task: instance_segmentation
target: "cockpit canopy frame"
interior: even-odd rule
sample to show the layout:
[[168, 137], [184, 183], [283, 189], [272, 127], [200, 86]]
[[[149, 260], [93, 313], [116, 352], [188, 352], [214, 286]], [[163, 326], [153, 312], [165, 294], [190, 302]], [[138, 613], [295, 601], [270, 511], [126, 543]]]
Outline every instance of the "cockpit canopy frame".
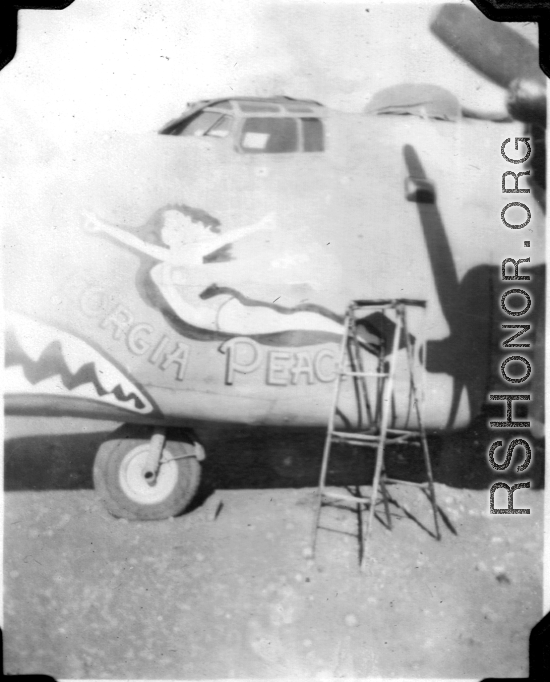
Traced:
[[322, 120], [327, 114], [327, 109], [318, 102], [311, 100], [299, 100], [284, 96], [270, 98], [248, 97], [239, 97], [192, 102], [180, 117], [170, 122], [159, 131], [160, 134], [232, 141], [234, 150], [242, 154], [320, 152], [325, 151], [325, 132]]

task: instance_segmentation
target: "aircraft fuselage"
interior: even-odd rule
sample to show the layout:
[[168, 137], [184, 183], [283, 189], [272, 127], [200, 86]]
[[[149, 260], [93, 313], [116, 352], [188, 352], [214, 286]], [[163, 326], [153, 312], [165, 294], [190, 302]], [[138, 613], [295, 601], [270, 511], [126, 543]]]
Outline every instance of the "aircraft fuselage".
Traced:
[[[498, 367], [493, 358], [500, 342], [498, 310], [502, 260], [507, 256], [532, 259], [522, 272], [533, 274], [532, 290], [543, 287], [543, 219], [534, 201], [528, 233], [541, 249], [524, 251], [522, 233], [514, 250], [499, 215], [506, 200], [499, 187], [505, 164], [499, 152], [504, 138], [522, 135], [520, 125], [464, 120], [453, 122], [405, 116], [364, 116], [343, 114], [310, 105], [310, 112], [245, 113], [234, 103], [228, 132], [218, 137], [203, 135], [110, 136], [87, 141], [38, 169], [43, 185], [39, 193], [27, 186], [22, 218], [13, 233], [33, 224], [41, 245], [30, 256], [22, 251], [16, 237], [6, 282], [6, 303], [13, 312], [7, 322], [6, 406], [9, 410], [185, 425], [186, 420], [214, 420], [251, 424], [325, 425], [331, 405], [344, 313], [350, 299], [410, 298], [426, 300], [427, 310], [410, 310], [410, 334], [426, 343], [424, 385], [426, 426], [431, 429], [462, 428], [480, 410]], [[267, 120], [301, 119], [296, 150], [265, 152]], [[407, 375], [403, 361], [398, 369], [395, 426], [407, 425], [411, 417]], [[355, 400], [352, 384], [344, 391], [345, 417], [354, 423]], [[202, 232], [212, 239], [212, 252], [206, 252]], [[366, 354], [367, 362], [375, 367], [375, 355]], [[374, 318], [368, 332], [377, 334]], [[224, 244], [223, 234], [236, 235]]]

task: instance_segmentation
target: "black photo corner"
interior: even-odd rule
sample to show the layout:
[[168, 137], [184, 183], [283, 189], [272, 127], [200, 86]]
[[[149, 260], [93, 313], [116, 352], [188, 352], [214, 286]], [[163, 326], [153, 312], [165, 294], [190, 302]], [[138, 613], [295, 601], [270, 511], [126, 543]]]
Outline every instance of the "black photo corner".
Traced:
[[17, 46], [18, 10], [62, 10], [71, 5], [74, 0], [53, 0], [49, 2], [41, 2], [37, 0], [24, 2], [11, 2], [9, 0], [0, 3], [0, 71], [15, 57]]
[[[519, 0], [470, 0], [487, 18], [497, 22], [534, 22], [538, 24], [539, 32], [539, 52], [540, 66], [546, 77], [550, 77], [550, 0], [530, 0], [526, 3]], [[18, 10], [63, 10], [72, 4], [74, 0], [50, 0], [50, 2], [30, 1], [24, 2], [4, 2], [0, 4], [0, 70], [9, 65], [17, 51]], [[485, 678], [482, 682], [489, 682], [507, 679], [526, 679], [534, 681], [550, 680], [550, 613], [548, 613], [532, 629], [529, 640], [529, 678]], [[31, 680], [53, 680], [54, 678], [41, 674], [34, 675], [14, 675], [13, 677], [22, 681]], [[512, 612], [509, 617], [514, 617]]]
[[531, 631], [529, 639], [529, 678], [484, 678], [483, 682], [505, 682], [505, 680], [525, 680], [531, 682], [542, 682], [550, 679], [550, 611], [535, 625]]

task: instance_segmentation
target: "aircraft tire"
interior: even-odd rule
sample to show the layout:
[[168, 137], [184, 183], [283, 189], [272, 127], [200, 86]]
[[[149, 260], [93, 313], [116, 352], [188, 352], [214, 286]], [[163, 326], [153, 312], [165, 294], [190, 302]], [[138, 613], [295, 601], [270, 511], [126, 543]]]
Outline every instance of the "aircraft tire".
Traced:
[[191, 502], [199, 485], [201, 473], [201, 466], [194, 455], [195, 447], [191, 440], [175, 439], [174, 434], [168, 433], [160, 467], [155, 484], [151, 485], [142, 477], [141, 470], [148, 452], [151, 430], [147, 427], [124, 425], [115, 431], [110, 439], [101, 445], [94, 460], [93, 475], [95, 488], [102, 499], [107, 509], [113, 516], [130, 520], [161, 520], [181, 514]]

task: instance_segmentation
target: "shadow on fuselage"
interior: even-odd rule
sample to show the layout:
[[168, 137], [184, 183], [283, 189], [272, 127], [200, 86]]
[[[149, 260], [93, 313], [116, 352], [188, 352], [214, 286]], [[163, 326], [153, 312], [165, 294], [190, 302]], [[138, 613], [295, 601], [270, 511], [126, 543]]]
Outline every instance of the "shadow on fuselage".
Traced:
[[[475, 411], [487, 401], [488, 392], [508, 393], [519, 392], [498, 377], [501, 360], [515, 351], [502, 349], [501, 342], [513, 335], [514, 331], [500, 328], [503, 323], [530, 323], [533, 327], [529, 337], [531, 348], [521, 350], [521, 354], [533, 361], [535, 323], [537, 318], [537, 302], [544, 300], [544, 266], [521, 269], [532, 277], [527, 287], [533, 295], [533, 310], [520, 318], [506, 317], [500, 308], [500, 298], [504, 290], [514, 286], [514, 282], [502, 282], [499, 266], [480, 265], [470, 269], [459, 283], [456, 277], [445, 277], [445, 268], [455, 271], [445, 234], [437, 219], [427, 217], [427, 208], [424, 217], [427, 243], [433, 251], [434, 275], [450, 332], [448, 337], [427, 343], [427, 372], [450, 374], [453, 378], [453, 407], [448, 421], [452, 424], [462, 391], [466, 389], [471, 408]], [[194, 427], [206, 450], [202, 500], [214, 489], [249, 489], [313, 487], [317, 485], [326, 429], [300, 429], [227, 425], [213, 422], [187, 425]], [[85, 433], [67, 433], [10, 437], [8, 428], [4, 459], [6, 491], [76, 490], [93, 488], [92, 471], [95, 454], [101, 443], [109, 437], [110, 431], [89, 432], [87, 427]], [[484, 412], [464, 431], [430, 437], [430, 448], [436, 481], [453, 487], [486, 490], [497, 480], [518, 483], [514, 464], [509, 475], [494, 471], [489, 466], [487, 453], [491, 443], [498, 439], [506, 443], [519, 434], [488, 429], [488, 419], [505, 419], [505, 404], [491, 404], [492, 415]], [[333, 452], [328, 481], [331, 485], [370, 484], [373, 468], [370, 452], [342, 448]], [[421, 481], [424, 470], [418, 450], [400, 447], [387, 450], [388, 476]], [[530, 480], [532, 487], [542, 487], [544, 479], [543, 444], [532, 439], [534, 459], [520, 480]], [[521, 392], [533, 391], [533, 380], [521, 385]], [[523, 416], [516, 410], [522, 405], [516, 405], [515, 419]], [[32, 433], [32, 421], [30, 417], [28, 433]]]
[[[427, 342], [427, 371], [435, 373], [445, 373], [453, 377], [453, 394], [446, 428], [453, 429], [464, 390], [468, 399], [470, 414], [477, 415], [481, 407], [488, 399], [488, 393], [498, 385], [498, 369], [503, 358], [512, 354], [501, 347], [502, 340], [512, 335], [503, 336], [502, 324], [514, 322], [528, 323], [536, 329], [537, 324], [543, 325], [543, 308], [545, 297], [545, 265], [521, 264], [521, 275], [530, 277], [530, 281], [503, 280], [501, 266], [486, 264], [475, 265], [459, 278], [452, 247], [436, 198], [426, 201], [418, 198], [416, 205], [441, 310], [449, 328], [449, 335], [444, 339]], [[507, 316], [501, 308], [501, 296], [505, 291], [514, 288], [526, 288], [534, 301], [531, 308], [522, 318]], [[420, 154], [412, 145], [404, 145], [403, 156], [409, 177], [420, 181], [429, 182]], [[534, 332], [530, 337], [531, 349], [520, 349], [530, 362], [533, 358]], [[498, 393], [511, 392], [501, 379]], [[521, 386], [523, 392], [531, 389], [527, 382]], [[508, 276], [513, 272], [510, 264], [506, 272]], [[487, 225], [480, 225], [478, 229], [489, 229]], [[511, 253], [502, 253], [502, 261]], [[525, 303], [523, 297], [519, 306], [518, 311]], [[471, 244], [473, 261], [475, 244]], [[514, 304], [508, 299], [508, 305]]]
[[[199, 504], [215, 489], [268, 489], [313, 487], [317, 485], [325, 434], [324, 430], [233, 426], [213, 423], [196, 428], [207, 452]], [[96, 433], [58, 434], [9, 438], [5, 444], [5, 491], [77, 490], [93, 488], [92, 468], [95, 454], [101, 443], [109, 437], [110, 432], [101, 431]], [[436, 481], [453, 487], [475, 489], [488, 489], [495, 480], [513, 480], [515, 474], [498, 476], [489, 466], [487, 454], [490, 443], [498, 437], [507, 442], [511, 434], [501, 433], [497, 435], [486, 426], [488, 418], [485, 414], [475, 421], [469, 429], [454, 434], [430, 437], [430, 451]], [[340, 486], [371, 483], [373, 471], [373, 456], [369, 449], [333, 448], [330, 462], [328, 484]], [[388, 476], [416, 481], [424, 480], [424, 468], [418, 449], [401, 447], [388, 448], [386, 459]], [[542, 488], [544, 479], [542, 443], [534, 445], [532, 464], [522, 477], [532, 481], [531, 487]]]

